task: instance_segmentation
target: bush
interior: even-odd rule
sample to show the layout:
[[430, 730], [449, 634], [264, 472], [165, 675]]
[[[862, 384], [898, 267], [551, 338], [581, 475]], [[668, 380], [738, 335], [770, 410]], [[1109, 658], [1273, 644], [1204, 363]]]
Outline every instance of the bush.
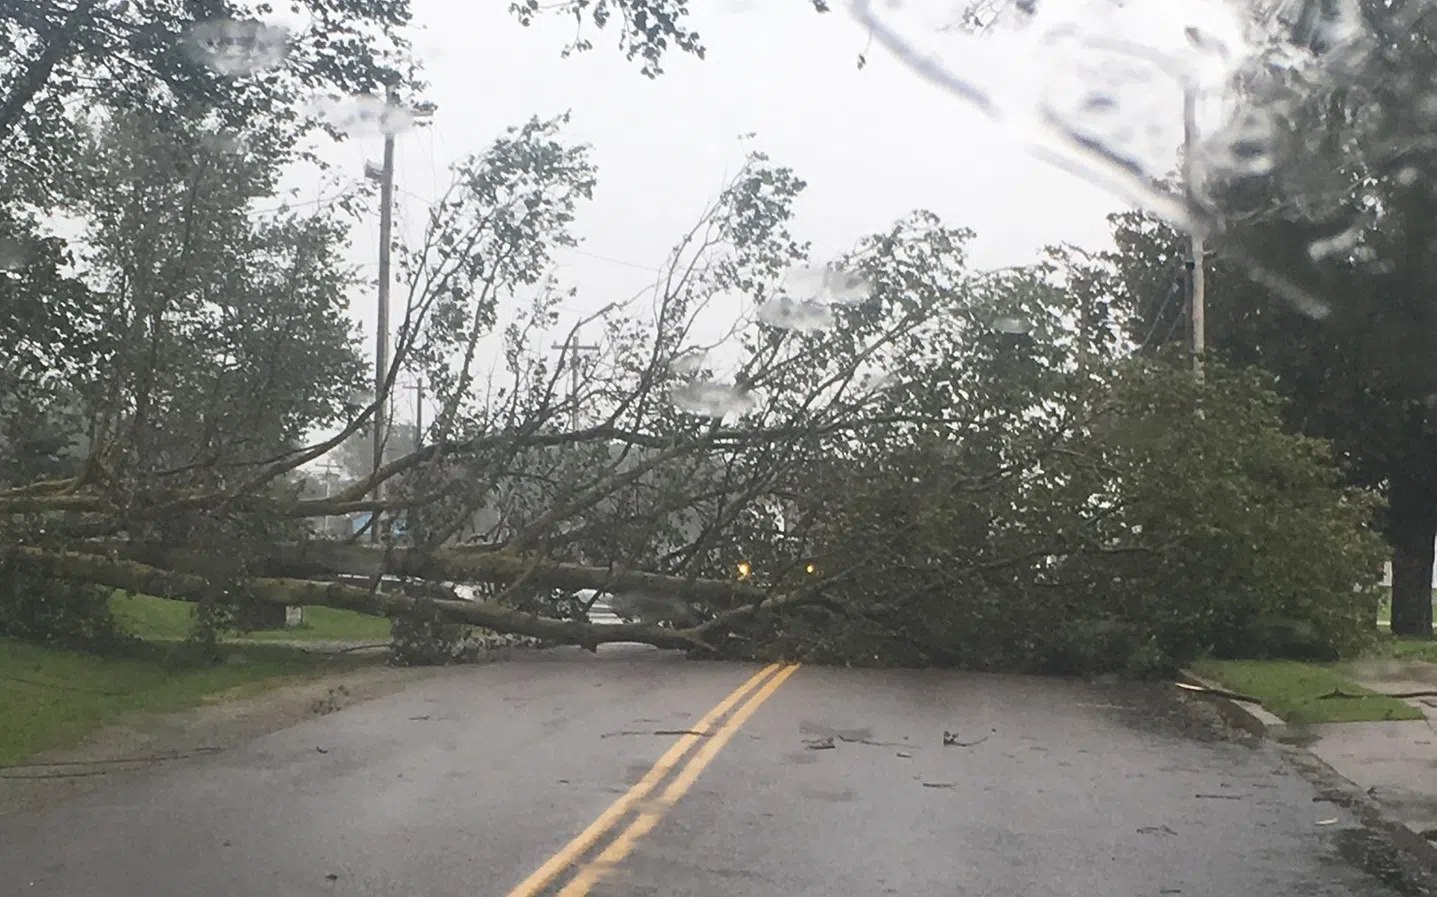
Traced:
[[129, 641], [109, 609], [112, 589], [40, 576], [14, 565], [0, 560], [0, 636], [50, 646], [85, 650], [100, 653], [114, 651]]
[[409, 612], [393, 618], [391, 622], [391, 657], [394, 664], [402, 666], [428, 666], [472, 662], [480, 650], [470, 638], [470, 627], [445, 620], [432, 599], [419, 598]]
[[[1200, 656], [1334, 658], [1358, 652], [1376, 636], [1371, 590], [1384, 550], [1371, 525], [1376, 506], [1371, 496], [1345, 487], [1324, 443], [1282, 431], [1280, 399], [1257, 374], [1211, 366], [1201, 387], [1187, 370], [1137, 360], [1116, 371], [1100, 400], [1083, 410], [1088, 420], [1056, 437], [1026, 423], [953, 441], [936, 435], [911, 440], [835, 477], [827, 490], [816, 477], [825, 555], [864, 560], [827, 591], [843, 611], [770, 625], [760, 640], [770, 648], [862, 663], [951, 666], [1024, 672], [1166, 674]], [[1019, 439], [1031, 439], [1029, 459], [1016, 458]]]

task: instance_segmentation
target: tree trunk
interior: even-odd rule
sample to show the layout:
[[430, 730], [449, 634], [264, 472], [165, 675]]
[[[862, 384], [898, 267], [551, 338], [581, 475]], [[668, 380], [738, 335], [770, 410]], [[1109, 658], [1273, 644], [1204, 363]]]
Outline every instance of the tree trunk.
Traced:
[[[804, 588], [741, 605], [691, 629], [672, 629], [641, 623], [596, 625], [585, 622], [547, 618], [479, 602], [437, 599], [429, 602], [447, 620], [501, 632], [532, 636], [550, 642], [580, 645], [593, 650], [602, 643], [639, 642], [662, 648], [722, 653], [724, 630], [760, 612], [800, 606], [822, 600], [819, 592], [807, 583]], [[198, 602], [213, 591], [206, 577], [93, 554], [53, 552], [22, 546], [10, 548], [4, 557], [55, 578], [93, 583], [132, 592]], [[415, 609], [415, 600], [411, 597], [340, 584], [275, 577], [252, 578], [241, 584], [253, 601], [281, 606], [326, 606], [380, 616], [395, 616]], [[586, 568], [556, 564], [561, 581]], [[632, 572], [627, 576], [663, 581], [673, 578]], [[709, 582], [708, 586], [726, 589], [729, 584]]]
[[1429, 638], [1433, 635], [1432, 580], [1434, 557], [1434, 544], [1437, 540], [1437, 517], [1424, 515], [1425, 519], [1403, 521], [1393, 529], [1391, 536], [1392, 550], [1392, 591], [1391, 628], [1394, 635], [1413, 636]]

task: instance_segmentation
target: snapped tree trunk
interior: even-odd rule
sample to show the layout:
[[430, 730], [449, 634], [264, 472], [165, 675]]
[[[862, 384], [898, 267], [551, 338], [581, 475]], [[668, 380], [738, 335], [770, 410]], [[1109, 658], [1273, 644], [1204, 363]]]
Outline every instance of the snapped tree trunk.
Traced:
[[1437, 540], [1437, 517], [1425, 515], [1419, 518], [1395, 521], [1391, 535], [1392, 552], [1392, 591], [1391, 628], [1394, 635], [1431, 637], [1433, 632], [1432, 581], [1434, 558], [1434, 544]]

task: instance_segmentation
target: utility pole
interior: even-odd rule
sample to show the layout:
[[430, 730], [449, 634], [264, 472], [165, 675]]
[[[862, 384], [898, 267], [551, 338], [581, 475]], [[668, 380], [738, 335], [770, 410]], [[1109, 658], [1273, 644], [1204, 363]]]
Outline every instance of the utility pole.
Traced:
[[[387, 419], [385, 388], [389, 364], [389, 317], [391, 266], [392, 220], [395, 143], [394, 134], [386, 132], [383, 145], [383, 161], [377, 176], [380, 183], [380, 221], [376, 331], [375, 408], [373, 423], [373, 471], [377, 474], [383, 463], [383, 449]], [[379, 512], [377, 506], [371, 513], [370, 542], [378, 542], [380, 537]], [[376, 504], [382, 500], [382, 482], [375, 482], [371, 497]], [[392, 105], [396, 100], [395, 90], [391, 86], [386, 99]], [[369, 168], [366, 173], [372, 177], [376, 174]]]
[[[395, 133], [392, 129], [385, 129], [382, 163], [378, 168], [367, 162], [364, 170], [368, 178], [379, 181], [381, 210], [379, 244], [376, 335], [375, 379], [374, 390], [376, 404], [373, 422], [373, 471], [377, 473], [383, 463], [383, 449], [389, 416], [386, 403], [392, 400], [392, 396], [386, 394], [385, 386], [389, 364], [391, 260], [394, 190]], [[432, 103], [423, 103], [411, 110], [414, 119], [427, 118], [435, 111]], [[398, 105], [398, 91], [392, 83], [386, 92], [386, 103], [392, 107]], [[371, 541], [379, 541], [378, 513], [376, 509], [370, 529]], [[382, 500], [383, 488], [381, 483], [375, 483], [371, 496], [376, 503]]]
[[577, 341], [577, 332], [573, 332], [568, 338], [564, 344], [553, 344], [552, 348], [561, 350], [560, 362], [561, 366], [567, 357], [570, 367], [571, 391], [570, 395], [571, 407], [571, 430], [577, 431], [579, 414], [578, 397], [580, 385], [580, 372], [577, 360], [577, 352], [596, 352], [601, 348], [597, 345], [580, 345]]
[[[1203, 377], [1203, 357], [1205, 350], [1205, 277], [1203, 224], [1195, 220], [1191, 226], [1191, 258], [1189, 262], [1189, 292], [1190, 330], [1194, 373], [1200, 381]], [[1183, 174], [1187, 203], [1190, 211], [1197, 208], [1197, 168], [1195, 161], [1197, 146], [1197, 90], [1190, 84], [1184, 91], [1184, 145]]]

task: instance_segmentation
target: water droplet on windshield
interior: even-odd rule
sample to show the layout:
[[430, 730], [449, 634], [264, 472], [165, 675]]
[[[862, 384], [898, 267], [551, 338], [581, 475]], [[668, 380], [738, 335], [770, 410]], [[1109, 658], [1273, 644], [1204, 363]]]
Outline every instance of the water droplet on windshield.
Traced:
[[684, 412], [710, 418], [721, 418], [733, 414], [743, 414], [757, 406], [751, 393], [732, 385], [710, 382], [696, 382], [673, 388], [670, 392], [670, 399], [677, 408]]
[[881, 391], [897, 383], [897, 377], [889, 372], [874, 374], [864, 374], [860, 380], [860, 391], [867, 393]]
[[1356, 44], [1365, 38], [1366, 32], [1359, 0], [1324, 0], [1302, 4], [1292, 31], [1292, 40], [1318, 54], [1328, 53]]
[[312, 103], [312, 111], [337, 129], [353, 136], [370, 136], [374, 135], [393, 136], [408, 129], [414, 124], [415, 116], [409, 109], [387, 102], [384, 98], [371, 95], [362, 95], [344, 98], [323, 98]]
[[1030, 321], [1024, 318], [1016, 317], [998, 317], [991, 322], [992, 329], [1004, 334], [1025, 334], [1029, 332], [1032, 326]]
[[186, 33], [186, 43], [192, 53], [202, 62], [222, 74], [236, 77], [254, 74], [282, 66], [288, 56], [290, 47], [288, 29], [281, 26], [269, 25], [253, 20], [222, 19], [199, 22], [190, 27]]
[[707, 353], [702, 350], [695, 350], [681, 354], [671, 361], [671, 369], [674, 373], [682, 375], [689, 375], [697, 373], [702, 370], [707, 361]]
[[1238, 112], [1221, 128], [1202, 142], [1202, 160], [1207, 167], [1218, 173], [1236, 176], [1259, 176], [1271, 173], [1275, 167], [1273, 144], [1276, 132], [1270, 115], [1261, 110], [1249, 108]]
[[769, 300], [760, 305], [757, 311], [757, 318], [761, 322], [772, 327], [800, 332], [821, 332], [832, 328], [836, 322], [833, 313], [828, 306], [815, 300], [795, 300], [783, 295]]
[[1357, 246], [1361, 236], [1361, 227], [1354, 226], [1332, 236], [1315, 240], [1308, 245], [1308, 255], [1315, 262], [1335, 255], [1352, 252]]
[[863, 274], [831, 266], [825, 267], [800, 267], [789, 270], [784, 281], [784, 289], [788, 292], [823, 302], [844, 305], [865, 303], [872, 295], [872, 284]]

